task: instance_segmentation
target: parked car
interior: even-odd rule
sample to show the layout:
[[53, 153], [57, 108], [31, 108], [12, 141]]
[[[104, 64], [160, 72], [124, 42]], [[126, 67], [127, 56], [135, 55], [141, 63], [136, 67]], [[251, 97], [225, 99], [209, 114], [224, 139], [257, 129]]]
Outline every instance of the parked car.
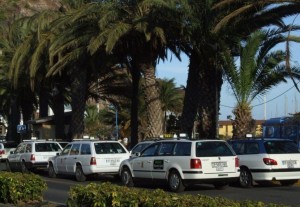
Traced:
[[197, 140], [175, 139], [157, 141], [147, 147], [136, 157], [125, 160], [121, 163], [119, 174], [121, 177], [122, 183], [127, 186], [134, 186], [134, 182], [138, 180], [159, 180], [167, 183], [171, 191], [175, 192], [179, 192], [184, 190], [186, 186], [203, 183], [212, 184], [218, 189], [222, 189], [230, 183], [238, 180], [240, 174], [239, 169], [239, 162], [237, 157], [233, 150], [228, 143], [222, 140]]
[[132, 157], [136, 156], [136, 153], [139, 153], [148, 146], [155, 142], [154, 140], [144, 140], [146, 141], [142, 141], [136, 144], [130, 151], [130, 156]]
[[119, 166], [122, 161], [129, 158], [130, 154], [124, 146], [120, 142], [116, 141], [85, 140], [78, 140], [69, 143], [63, 150], [63, 151], [56, 156], [51, 158], [48, 163], [49, 177], [53, 178], [60, 174], [64, 174], [75, 175], [76, 181], [86, 181], [87, 176], [91, 175], [100, 174], [105, 174], [118, 175]]
[[34, 170], [39, 168], [44, 169], [46, 169], [48, 164], [48, 160], [49, 158], [54, 156], [62, 150], [61, 146], [56, 141], [36, 140], [26, 140], [18, 145], [15, 150], [10, 153], [7, 158], [7, 168], [10, 170], [20, 170], [23, 172], [27, 172], [30, 170]]
[[279, 181], [283, 186], [291, 185], [295, 184], [300, 178], [300, 153], [297, 145], [293, 141], [284, 139], [274, 139], [263, 138], [259, 139], [237, 140], [230, 140], [229, 142], [237, 154], [240, 161], [240, 165], [241, 173], [239, 181], [241, 187], [253, 187], [254, 181], [259, 184], [264, 184], [271, 181]]
[[11, 151], [12, 151], [16, 148], [17, 144], [16, 142], [6, 141], [2, 142], [0, 142], [0, 162], [6, 162], [6, 160]]

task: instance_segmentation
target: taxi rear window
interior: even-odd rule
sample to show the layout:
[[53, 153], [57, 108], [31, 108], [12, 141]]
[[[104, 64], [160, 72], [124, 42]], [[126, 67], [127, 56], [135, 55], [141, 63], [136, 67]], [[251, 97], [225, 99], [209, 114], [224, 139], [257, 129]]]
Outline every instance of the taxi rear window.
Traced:
[[196, 145], [196, 156], [199, 157], [206, 157], [223, 156], [233, 156], [234, 154], [234, 153], [225, 142], [197, 142]]
[[278, 154], [295, 153], [299, 153], [299, 151], [298, 147], [294, 142], [290, 141], [266, 141], [264, 144], [265, 148], [267, 153], [272, 154]]
[[96, 143], [94, 144], [95, 148], [96, 154], [109, 154], [122, 153], [126, 153], [125, 149], [120, 145], [122, 144], [116, 143]]
[[61, 149], [57, 143], [36, 143], [35, 147], [35, 151], [38, 152], [56, 152], [61, 150]]

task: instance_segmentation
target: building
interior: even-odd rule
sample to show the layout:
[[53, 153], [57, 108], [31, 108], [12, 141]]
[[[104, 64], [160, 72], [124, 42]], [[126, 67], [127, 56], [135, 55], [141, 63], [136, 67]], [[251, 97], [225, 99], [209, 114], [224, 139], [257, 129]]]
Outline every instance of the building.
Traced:
[[[45, 140], [51, 139], [55, 139], [55, 128], [54, 115], [50, 115], [52, 116], [49, 116], [32, 120], [29, 121], [25, 124], [28, 124], [31, 134], [32, 137], [36, 137], [38, 139], [47, 139]], [[64, 116], [65, 130], [65, 134], [69, 133], [68, 132], [69, 127], [71, 118], [71, 112], [65, 112]]]
[[[233, 128], [232, 121], [230, 120], [220, 120], [219, 123], [219, 127], [218, 125], [219, 131], [219, 137], [222, 138], [229, 139], [231, 138], [233, 134], [232, 135]], [[255, 120], [256, 129], [256, 133], [252, 136], [257, 137], [261, 137], [262, 135], [262, 124], [266, 121], [264, 120]]]

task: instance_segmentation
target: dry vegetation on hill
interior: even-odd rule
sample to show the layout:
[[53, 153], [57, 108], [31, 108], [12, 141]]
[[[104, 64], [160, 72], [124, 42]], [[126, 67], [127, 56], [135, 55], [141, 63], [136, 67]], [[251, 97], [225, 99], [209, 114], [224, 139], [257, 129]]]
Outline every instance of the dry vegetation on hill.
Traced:
[[44, 10], [54, 10], [59, 9], [61, 5], [60, 0], [0, 0], [0, 11], [4, 11], [2, 12], [9, 15], [17, 17], [20, 16], [29, 16], [33, 14], [34, 12]]

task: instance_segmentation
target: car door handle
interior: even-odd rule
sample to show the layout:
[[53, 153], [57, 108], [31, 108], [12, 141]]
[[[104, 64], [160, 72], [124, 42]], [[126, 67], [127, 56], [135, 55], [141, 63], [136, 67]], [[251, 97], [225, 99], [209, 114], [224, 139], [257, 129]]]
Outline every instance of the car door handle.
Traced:
[[74, 157], [74, 159], [77, 159], [77, 157]]
[[167, 160], [164, 160], [164, 162], [169, 163], [171, 161]]
[[148, 160], [147, 163], [151, 163], [153, 161]]

